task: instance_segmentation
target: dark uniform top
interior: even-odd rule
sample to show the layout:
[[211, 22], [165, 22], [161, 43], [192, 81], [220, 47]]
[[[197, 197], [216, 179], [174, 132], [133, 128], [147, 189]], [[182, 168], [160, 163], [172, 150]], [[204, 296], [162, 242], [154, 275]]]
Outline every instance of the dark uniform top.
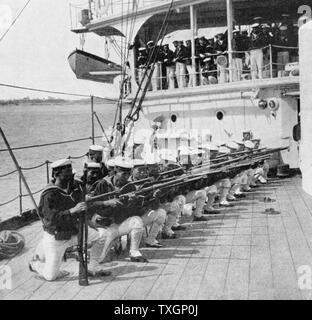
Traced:
[[262, 31], [259, 27], [257, 28], [251, 32], [250, 39], [250, 50], [262, 49], [262, 48], [266, 46], [265, 41], [265, 39]]
[[225, 41], [222, 42], [218, 40], [216, 42], [215, 40], [214, 47], [214, 51], [218, 54], [223, 54], [223, 52], [227, 51], [227, 42]]
[[140, 51], [139, 55], [137, 59], [137, 67], [140, 68], [145, 68], [147, 66], [148, 58], [146, 51]]
[[185, 49], [185, 57], [184, 61], [186, 65], [192, 65], [192, 50], [191, 46], [186, 46]]
[[76, 190], [75, 196], [69, 195], [67, 192], [51, 183], [50, 183], [41, 194], [39, 206], [39, 211], [40, 215], [43, 219], [43, 227], [45, 231], [52, 235], [54, 235], [56, 240], [69, 240], [74, 235], [78, 235], [78, 215], [74, 214], [71, 214], [69, 210], [75, 206], [82, 198], [82, 193]]
[[207, 63], [205, 63], [203, 68], [202, 69], [202, 76], [208, 79], [209, 76], [213, 76], [213, 77], [217, 78], [217, 68], [212, 59], [211, 62]]
[[176, 64], [173, 62], [174, 56], [174, 52], [172, 50], [168, 49], [169, 50], [163, 50], [162, 55], [163, 61], [165, 66], [168, 67], [173, 66]]
[[242, 51], [247, 51], [248, 49], [249, 48], [245, 48], [245, 42], [244, 38], [240, 35], [237, 35], [233, 37], [232, 46], [233, 51], [237, 51], [235, 52], [233, 52], [233, 58], [242, 59], [245, 55], [246, 54]]
[[[132, 216], [140, 216], [144, 214], [143, 207], [136, 207], [135, 205], [127, 206], [124, 204], [113, 208], [106, 208], [102, 210], [102, 214], [99, 212], [100, 215], [111, 217], [115, 223], [119, 224], [128, 218]], [[116, 186], [114, 184], [114, 176], [109, 177], [105, 177], [104, 179], [98, 181], [94, 189], [93, 195], [95, 196], [121, 190]], [[131, 191], [135, 191], [134, 187]]]
[[183, 45], [179, 45], [175, 51], [174, 54], [174, 56], [176, 60], [176, 62], [183, 63], [185, 63], [185, 59], [187, 56], [186, 47]]

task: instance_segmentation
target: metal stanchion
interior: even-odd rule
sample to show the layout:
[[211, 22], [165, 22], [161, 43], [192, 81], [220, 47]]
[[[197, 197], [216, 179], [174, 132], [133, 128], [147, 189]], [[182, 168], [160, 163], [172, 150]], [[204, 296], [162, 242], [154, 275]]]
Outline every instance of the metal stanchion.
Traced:
[[49, 182], [49, 162], [47, 159], [46, 164], [46, 169], [47, 181], [47, 185]]
[[22, 201], [22, 189], [21, 180], [21, 176], [22, 175], [18, 174], [19, 182], [19, 208], [20, 214], [21, 216], [23, 212]]
[[94, 98], [95, 97], [91, 96], [91, 120], [92, 130], [91, 128], [92, 132], [91, 130], [92, 138], [92, 144], [96, 143], [95, 142], [94, 126]]
[[270, 43], [269, 47], [270, 51], [270, 76], [272, 80], [273, 77], [273, 63], [272, 50], [272, 46]]

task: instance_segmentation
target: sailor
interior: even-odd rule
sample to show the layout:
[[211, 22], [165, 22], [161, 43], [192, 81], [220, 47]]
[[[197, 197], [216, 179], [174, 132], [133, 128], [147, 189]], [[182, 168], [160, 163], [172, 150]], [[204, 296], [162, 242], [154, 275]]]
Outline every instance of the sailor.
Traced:
[[[178, 223], [180, 219], [184, 208], [184, 198], [179, 195], [175, 195], [173, 198], [167, 197], [165, 201], [161, 204], [161, 208], [165, 210], [167, 214], [166, 221], [163, 230], [162, 235], [162, 239], [173, 239], [177, 237], [177, 234], [173, 231], [178, 231], [187, 229]], [[161, 149], [158, 153], [161, 159], [161, 163], [164, 173], [169, 171], [174, 170], [181, 168], [181, 171], [177, 171], [170, 176], [178, 175], [184, 172], [182, 168], [177, 164], [177, 157], [174, 152], [168, 149]], [[174, 194], [175, 190], [171, 190]]]
[[[190, 190], [190, 187], [186, 186], [185, 191], [186, 195], [184, 197], [184, 203], [187, 204], [195, 204], [195, 207], [193, 220], [194, 222], [201, 221], [207, 221], [206, 217], [203, 216], [203, 213], [206, 200], [206, 191], [204, 190]], [[190, 158], [192, 151], [191, 149], [185, 146], [182, 146], [178, 148], [178, 159], [181, 166], [187, 170], [191, 167]]]
[[153, 92], [154, 91], [158, 90], [162, 87], [160, 86], [161, 82], [161, 59], [160, 51], [158, 46], [155, 46], [154, 42], [152, 40], [147, 42], [147, 53], [151, 64], [154, 64], [154, 68], [152, 77], [151, 82]]
[[241, 36], [240, 30], [234, 30], [233, 33], [233, 40], [232, 47], [233, 51], [234, 51], [232, 55], [233, 63], [233, 69], [234, 67], [233, 74], [233, 81], [240, 81], [242, 77], [243, 69], [243, 59], [245, 56], [243, 39]]
[[175, 87], [175, 64], [173, 60], [174, 58], [174, 54], [172, 50], [171, 51], [168, 44], [165, 44], [163, 47], [163, 57], [164, 65], [166, 69], [166, 73], [167, 85], [168, 89], [174, 89]]
[[[142, 219], [140, 218], [141, 212], [133, 212], [133, 209], [124, 207], [117, 199], [111, 199], [111, 211], [114, 222], [110, 227], [106, 229], [106, 239], [103, 251], [101, 255], [101, 261], [104, 261], [107, 254], [116, 239], [125, 235], [130, 235], [130, 260], [134, 262], [147, 262], [147, 259], [143, 256], [139, 250], [139, 246], [141, 241], [144, 229], [144, 225]], [[114, 159], [115, 169], [115, 175], [100, 180], [94, 190], [93, 196], [101, 195], [118, 190], [127, 184], [133, 167], [133, 163], [130, 159], [126, 159], [121, 157], [117, 157]], [[103, 214], [107, 214], [104, 209]]]
[[217, 62], [218, 80], [219, 83], [223, 83], [226, 82], [227, 77], [226, 74], [226, 65], [222, 65], [222, 66], [218, 63], [219, 57], [219, 56], [223, 56], [227, 58], [227, 53], [228, 47], [226, 38], [224, 34], [222, 33], [220, 33], [216, 35], [216, 40], [214, 44], [214, 50], [216, 54], [215, 58]]
[[108, 159], [106, 162], [106, 166], [108, 171], [107, 176], [110, 177], [114, 176], [115, 174], [115, 162], [114, 158], [110, 158], [112, 159]]
[[191, 40], [186, 40], [186, 46], [185, 51], [186, 53], [185, 62], [188, 74], [188, 87], [193, 87], [193, 82], [194, 76], [196, 72], [195, 65], [193, 68], [192, 61], [192, 45]]
[[198, 39], [198, 44], [195, 48], [196, 57], [197, 55], [199, 58], [199, 67], [202, 67], [204, 64], [204, 62], [203, 62], [206, 57], [206, 53], [207, 39], [203, 36]]
[[186, 49], [183, 43], [183, 41], [178, 41], [178, 45], [174, 53], [174, 61], [176, 64], [176, 75], [178, 84], [178, 88], [185, 88], [186, 86], [186, 66], [185, 62], [186, 54]]
[[[65, 275], [64, 272], [60, 272], [63, 257], [67, 248], [77, 245], [78, 241], [78, 219], [79, 215], [87, 213], [87, 206], [81, 193], [79, 198], [77, 192], [73, 198], [68, 187], [73, 178], [72, 165], [70, 160], [66, 159], [62, 159], [52, 163], [52, 180], [42, 193], [40, 198], [39, 209], [40, 214], [43, 220], [43, 238], [37, 247], [33, 258], [29, 264], [30, 270], [37, 273], [49, 282]], [[110, 272], [100, 269], [99, 264], [99, 259], [103, 249], [103, 242], [105, 238], [103, 229], [95, 230], [88, 227], [88, 242], [92, 243], [90, 259], [88, 270], [90, 276], [105, 276], [110, 275]]]
[[287, 48], [292, 46], [290, 38], [289, 26], [285, 25], [287, 24], [282, 24], [279, 29], [279, 33], [275, 43], [278, 46], [276, 50], [277, 54], [277, 64], [278, 76], [284, 76], [285, 67], [290, 61], [290, 50]]
[[[137, 63], [139, 79], [139, 83], [143, 82], [142, 83], [142, 88], [146, 88], [145, 87], [147, 83], [147, 80], [150, 73], [150, 63], [148, 66], [148, 55], [147, 50], [145, 47], [141, 47], [140, 49], [139, 47], [139, 54], [137, 58]], [[151, 82], [148, 87], [148, 90], [152, 90]]]
[[[221, 211], [218, 204], [217, 205], [216, 199], [218, 196], [220, 192], [217, 187], [216, 183], [212, 183], [207, 186], [204, 189], [206, 192], [207, 199], [204, 208], [204, 214], [217, 214], [221, 212]], [[206, 144], [202, 144], [201, 148], [205, 154], [204, 157], [208, 161], [215, 158], [218, 153], [219, 149], [217, 146], [212, 143], [204, 143]]]
[[[157, 236], [161, 231], [165, 223], [167, 214], [165, 210], [159, 207], [159, 206], [156, 200], [156, 207], [152, 208], [148, 207], [144, 209], [144, 214], [140, 217], [143, 221], [144, 225], [148, 231], [147, 230], [147, 235], [144, 240], [144, 245], [147, 247], [160, 248], [164, 246], [156, 240]], [[146, 165], [145, 160], [138, 159], [134, 159], [133, 162], [134, 166], [132, 170], [132, 174], [129, 179], [129, 182], [135, 182], [144, 179], [148, 178], [148, 171]], [[140, 185], [135, 185], [136, 189], [140, 189]]]
[[88, 158], [88, 162], [100, 163], [98, 164], [100, 164], [103, 177], [107, 175], [108, 172], [106, 167], [104, 163], [103, 162], [103, 152], [104, 150], [102, 146], [96, 145], [92, 145], [89, 147]]
[[227, 46], [227, 42], [223, 33], [220, 33], [216, 35], [216, 40], [214, 44], [214, 51], [217, 53], [215, 54], [223, 55], [227, 54], [226, 52], [228, 48]]
[[208, 57], [203, 60], [204, 61], [204, 65], [202, 69], [202, 84], [205, 85], [216, 84], [218, 83], [217, 76], [217, 67], [214, 63], [214, 61], [212, 57]]
[[[231, 205], [228, 201], [230, 193], [229, 194], [231, 187], [231, 180], [227, 177], [222, 177], [222, 178], [214, 183], [217, 188], [219, 201], [218, 200], [219, 207], [231, 207], [234, 205]], [[218, 154], [221, 155], [229, 155], [231, 151], [228, 147], [224, 146], [220, 146], [218, 150]], [[230, 200], [232, 200], [231, 198], [230, 196]]]
[[251, 73], [252, 79], [258, 79], [256, 78], [262, 79], [263, 77], [263, 60], [264, 58], [263, 54], [264, 40], [262, 31], [261, 27], [259, 23], [254, 23], [252, 26], [252, 31], [250, 35], [250, 55]]

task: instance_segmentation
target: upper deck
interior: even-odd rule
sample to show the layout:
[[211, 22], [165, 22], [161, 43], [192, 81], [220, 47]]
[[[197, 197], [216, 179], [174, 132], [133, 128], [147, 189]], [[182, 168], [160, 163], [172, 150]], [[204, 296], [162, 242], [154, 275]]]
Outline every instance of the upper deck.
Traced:
[[[228, 48], [224, 53], [226, 61], [219, 62], [215, 60], [213, 72], [218, 73], [216, 81], [218, 86], [213, 85], [207, 91], [230, 90], [236, 85], [230, 86], [234, 82], [244, 80], [238, 87], [247, 87], [257, 89], [257, 85], [271, 87], [272, 79], [276, 79], [274, 83], [283, 85], [288, 81], [283, 78], [291, 76], [290, 84], [297, 82], [296, 92], [299, 90], [299, 65], [298, 34], [296, 29], [304, 17], [308, 18], [308, 13], [304, 13], [305, 0], [280, 1], [222, 0], [195, 0], [191, 1], [177, 0], [172, 2], [172, 13], [168, 18], [164, 38], [157, 38], [160, 28], [171, 6], [171, 0], [145, 1], [134, 0], [129, 2], [118, 1], [113, 3], [108, 1], [94, 1], [85, 6], [84, 13], [78, 14], [82, 7], [74, 8], [72, 31], [79, 33], [88, 32], [93, 32], [99, 36], [108, 38], [112, 48], [121, 50], [121, 65], [126, 64], [125, 56], [128, 56], [129, 68], [125, 88], [126, 95], [134, 96], [139, 87], [144, 70], [139, 67], [137, 59], [140, 46], [144, 46], [149, 40], [157, 41], [157, 44], [169, 44], [170, 49], [174, 50], [172, 42], [176, 40], [190, 40], [192, 44], [192, 64], [182, 76], [175, 72], [175, 84], [169, 87], [168, 71], [162, 61], [156, 63], [150, 86], [146, 97], [162, 96], [167, 97], [175, 94], [172, 89], [187, 88], [187, 91], [196, 93], [188, 88], [201, 87], [211, 83], [205, 79], [202, 69], [203, 63], [198, 68], [198, 57], [195, 38], [204, 36], [208, 39], [216, 36], [219, 31], [225, 35]], [[233, 46], [233, 37], [232, 32], [234, 28], [250, 33], [256, 16], [262, 17], [261, 24], [268, 24], [277, 30], [283, 24], [288, 24], [288, 36], [293, 39], [285, 46], [273, 42], [261, 48], [263, 56], [262, 75], [263, 81], [252, 81], [247, 85], [247, 80], [255, 80], [259, 75], [253, 76], [252, 71], [250, 50], [244, 49], [242, 61], [242, 75], [236, 76], [237, 68], [234, 59], [238, 52]], [[124, 53], [129, 46], [131, 48], [128, 55]], [[180, 85], [179, 81], [183, 81], [186, 76], [185, 84]], [[154, 91], [161, 91], [163, 92], [155, 96]]]
[[[187, 231], [179, 232], [179, 238], [174, 240], [163, 240], [165, 247], [161, 249], [143, 249], [150, 262], [145, 264], [133, 263], [122, 257], [111, 264], [112, 276], [103, 279], [91, 280], [89, 287], [79, 287], [77, 278], [78, 262], [70, 258], [63, 268], [71, 273], [68, 277], [55, 282], [46, 282], [29, 272], [27, 265], [35, 247], [42, 236], [40, 223], [36, 223], [21, 230], [26, 238], [26, 248], [20, 255], [9, 261], [1, 261], [0, 265], [10, 266], [12, 273], [12, 290], [0, 290], [0, 299], [87, 299], [114, 300], [147, 299], [152, 300], [219, 299], [311, 299], [311, 288], [299, 287], [300, 277], [306, 269], [312, 267], [312, 249], [311, 245], [312, 229], [312, 198], [301, 189], [301, 177], [297, 177], [280, 180], [271, 180], [268, 185], [262, 186], [249, 193], [245, 199], [236, 203], [235, 207], [225, 210], [223, 214], [211, 215], [208, 222], [196, 223], [186, 220]], [[278, 200], [275, 202], [263, 203], [264, 196]], [[265, 211], [273, 207], [275, 212]]]

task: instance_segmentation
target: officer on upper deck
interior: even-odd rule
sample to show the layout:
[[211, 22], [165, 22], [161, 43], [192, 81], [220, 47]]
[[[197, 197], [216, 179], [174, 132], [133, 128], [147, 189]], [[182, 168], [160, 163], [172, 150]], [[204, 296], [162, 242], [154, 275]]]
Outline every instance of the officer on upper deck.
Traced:
[[[262, 79], [263, 77], [263, 61], [264, 57], [263, 53], [263, 49], [265, 45], [264, 38], [261, 26], [261, 25], [257, 22], [252, 25], [252, 31], [250, 35], [250, 55], [251, 73], [252, 79], [258, 79], [256, 78]], [[254, 18], [258, 21], [259, 21], [260, 17], [256, 18]]]
[[168, 44], [165, 44], [163, 47], [163, 53], [162, 51], [163, 58], [163, 62], [166, 70], [167, 88], [170, 89], [174, 89], [175, 85], [175, 69], [174, 55], [173, 51], [170, 49]]

